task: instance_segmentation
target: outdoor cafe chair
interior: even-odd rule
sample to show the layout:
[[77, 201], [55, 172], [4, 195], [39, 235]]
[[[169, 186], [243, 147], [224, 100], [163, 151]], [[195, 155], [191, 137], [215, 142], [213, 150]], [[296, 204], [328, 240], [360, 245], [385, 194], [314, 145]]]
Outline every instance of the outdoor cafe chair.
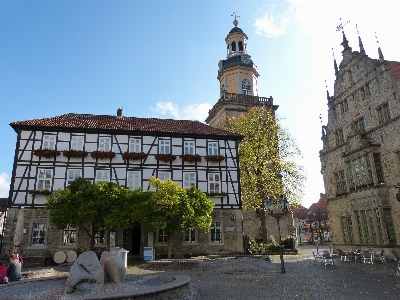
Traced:
[[361, 258], [364, 263], [369, 263], [373, 264], [373, 253], [369, 252], [370, 251], [365, 251], [361, 253]]
[[350, 255], [347, 253], [341, 250], [338, 250], [338, 258], [342, 261], [350, 261]]
[[352, 251], [355, 263], [356, 262], [361, 260], [361, 250], [355, 250], [353, 251]]
[[375, 261], [386, 262], [384, 254], [384, 249], [382, 249], [382, 250], [375, 253], [374, 257]]
[[320, 262], [324, 260], [323, 259], [322, 255], [318, 252], [315, 254], [313, 251], [312, 253], [316, 262]]
[[325, 250], [323, 252], [322, 258], [323, 256], [323, 261], [324, 265], [331, 264], [329, 265], [334, 265], [333, 257], [331, 255], [329, 251]]

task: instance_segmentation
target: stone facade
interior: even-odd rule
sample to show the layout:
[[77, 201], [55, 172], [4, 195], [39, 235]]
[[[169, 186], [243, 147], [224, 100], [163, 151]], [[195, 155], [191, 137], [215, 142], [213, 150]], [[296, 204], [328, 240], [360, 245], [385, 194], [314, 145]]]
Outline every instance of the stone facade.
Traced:
[[328, 107], [328, 124], [322, 127], [323, 148], [320, 152], [321, 168], [327, 197], [329, 217], [334, 247], [344, 249], [386, 249], [385, 254], [393, 257], [393, 251], [400, 255], [400, 204], [395, 195], [399, 192], [400, 156], [400, 141], [398, 137], [400, 130], [400, 104], [398, 96], [400, 92], [400, 63], [384, 60], [381, 48], [378, 49], [379, 59], [372, 59], [365, 52], [361, 39], [359, 38], [360, 51], [353, 51], [343, 33], [343, 57], [339, 67], [334, 60], [336, 77], [333, 97], [327, 93]]

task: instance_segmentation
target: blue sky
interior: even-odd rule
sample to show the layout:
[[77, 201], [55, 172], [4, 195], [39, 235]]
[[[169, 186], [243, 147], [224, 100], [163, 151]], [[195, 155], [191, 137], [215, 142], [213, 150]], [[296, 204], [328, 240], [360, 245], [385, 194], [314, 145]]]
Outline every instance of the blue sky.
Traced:
[[332, 47], [339, 64], [341, 60], [341, 33], [335, 31], [341, 20], [350, 22], [344, 28], [352, 50], [358, 50], [356, 22], [368, 56], [378, 58], [375, 31], [385, 59], [400, 61], [398, 35], [398, 4], [394, 1], [248, 1], [197, 0], [173, 1], [168, 0], [124, 1], [68, 1], [64, 0], [36, 1], [1, 0], [0, 7], [0, 197], [7, 197], [12, 170], [17, 135], [8, 124], [15, 121], [49, 117], [69, 113], [82, 113], [115, 115], [118, 108], [122, 107], [125, 116], [205, 120], [208, 111], [219, 99], [219, 84], [217, 79], [218, 61], [226, 58], [225, 37], [233, 26], [231, 13], [236, 8], [240, 27], [248, 36], [248, 51], [259, 70], [259, 96], [274, 96], [274, 104], [279, 105], [278, 113], [284, 127], [292, 133], [304, 156], [302, 163], [306, 169], [308, 179], [303, 200], [305, 207], [317, 201], [324, 188], [320, 170], [319, 151], [322, 147], [320, 114], [325, 125], [327, 121], [325, 78], [332, 96], [334, 79]]

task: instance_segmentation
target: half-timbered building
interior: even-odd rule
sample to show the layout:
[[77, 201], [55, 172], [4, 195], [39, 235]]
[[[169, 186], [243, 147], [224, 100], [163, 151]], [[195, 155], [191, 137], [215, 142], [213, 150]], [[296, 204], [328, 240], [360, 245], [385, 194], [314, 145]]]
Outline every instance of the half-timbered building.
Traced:
[[[9, 197], [9, 212], [7, 222], [11, 230], [5, 239], [10, 251], [16, 247], [24, 257], [41, 257], [44, 253], [77, 248], [88, 249], [89, 240], [85, 232], [76, 228], [56, 229], [49, 221], [48, 212], [44, 207], [47, 195], [56, 189], [63, 189], [79, 176], [94, 182], [109, 181], [126, 186], [133, 190], [138, 188], [149, 189], [149, 178], [153, 176], [163, 180], [170, 179], [183, 187], [195, 186], [208, 194], [215, 204], [210, 232], [204, 233], [194, 230], [176, 233], [173, 237], [173, 247], [172, 252], [175, 257], [203, 254], [241, 252], [243, 248], [242, 239], [242, 219], [238, 164], [238, 146], [241, 136], [230, 132], [212, 127], [197, 121], [125, 117], [120, 108], [115, 116], [66, 113], [60, 116], [16, 122], [10, 124], [17, 134], [17, 143]], [[133, 228], [126, 228], [115, 233], [115, 246], [124, 248], [134, 254], [143, 254], [143, 246], [153, 245], [157, 257], [162, 257], [166, 252], [166, 236], [161, 228], [156, 232], [147, 232], [138, 224]], [[97, 232], [96, 237], [96, 247], [109, 247], [110, 238], [108, 232]], [[189, 162], [181, 160], [181, 154], [197, 154], [201, 156], [201, 161]], [[168, 160], [160, 159], [159, 154], [170, 155]]]

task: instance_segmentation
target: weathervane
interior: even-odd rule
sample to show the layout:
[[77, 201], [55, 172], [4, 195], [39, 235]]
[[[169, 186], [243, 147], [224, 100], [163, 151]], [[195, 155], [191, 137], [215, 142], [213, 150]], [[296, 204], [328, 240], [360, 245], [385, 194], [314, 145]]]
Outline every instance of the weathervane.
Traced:
[[336, 31], [342, 31], [343, 33], [344, 27], [344, 26], [350, 22], [351, 21], [349, 21], [345, 23], [344, 24], [341, 18], [340, 19], [341, 23], [336, 27]]
[[232, 17], [234, 15], [235, 16], [235, 20], [233, 22], [234, 25], [237, 26], [238, 22], [236, 18], [240, 18], [240, 16], [237, 16], [237, 11], [235, 8], [231, 15]]

